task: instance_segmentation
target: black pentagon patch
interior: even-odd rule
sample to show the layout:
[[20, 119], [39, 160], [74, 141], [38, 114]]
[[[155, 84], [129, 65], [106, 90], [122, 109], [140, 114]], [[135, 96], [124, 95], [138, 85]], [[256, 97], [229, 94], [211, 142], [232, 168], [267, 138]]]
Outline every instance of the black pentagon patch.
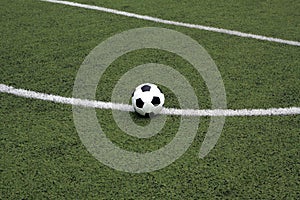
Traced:
[[136, 100], [136, 106], [139, 108], [143, 108], [144, 103], [141, 98], [140, 98]]
[[155, 96], [154, 96], [151, 102], [154, 106], [158, 106], [160, 103], [160, 98]]
[[156, 115], [152, 112], [150, 113], [145, 113], [145, 117], [147, 118], [151, 118], [155, 116]]
[[151, 87], [152, 86], [146, 85], [144, 85], [141, 89], [143, 92], [148, 91], [150, 91]]

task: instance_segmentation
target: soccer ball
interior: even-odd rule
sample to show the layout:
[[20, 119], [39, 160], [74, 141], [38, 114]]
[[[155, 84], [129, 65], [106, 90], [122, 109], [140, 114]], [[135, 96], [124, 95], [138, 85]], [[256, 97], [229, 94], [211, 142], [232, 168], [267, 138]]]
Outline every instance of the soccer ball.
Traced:
[[156, 115], [162, 110], [165, 99], [164, 95], [159, 88], [159, 87], [153, 84], [149, 83], [145, 83], [140, 85], [139, 85], [135, 90], [132, 95], [132, 104], [136, 112], [141, 115], [144, 116], [148, 117]]

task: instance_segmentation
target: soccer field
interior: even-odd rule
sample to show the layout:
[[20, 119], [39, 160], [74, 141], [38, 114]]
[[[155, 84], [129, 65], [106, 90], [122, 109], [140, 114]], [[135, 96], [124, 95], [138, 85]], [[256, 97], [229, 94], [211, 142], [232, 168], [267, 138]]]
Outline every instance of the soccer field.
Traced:
[[[288, 0], [261, 1], [256, 0], [232, 1], [203, 0], [181, 1], [170, 0], [162, 1], [154, 0], [150, 1], [126, 0], [120, 1], [76, 0], [71, 2], [30, 0], [0, 0], [0, 36], [1, 40], [0, 53], [0, 158], [0, 199], [300, 199], [300, 14], [300, 2]], [[125, 53], [113, 61], [103, 73], [96, 87], [95, 97], [84, 101], [77, 96], [76, 85], [80, 85], [79, 72], [90, 61], [96, 46], [130, 30], [160, 30], [172, 35], [176, 33], [201, 45], [216, 67], [215, 72], [226, 94], [222, 97], [211, 93], [221, 88], [213, 80], [210, 86], [208, 80], [195, 69], [192, 63], [173, 52], [154, 48], [144, 48]], [[130, 92], [135, 88], [128, 87], [145, 72], [132, 73], [137, 77], [129, 84], [120, 84], [123, 75], [147, 63], [166, 65], [180, 73], [190, 84], [197, 99], [197, 107], [183, 111], [180, 102], [185, 100], [178, 97], [175, 92], [165, 85], [158, 83], [166, 97], [164, 115], [148, 119], [126, 111], [129, 101], [115, 102], [112, 97], [117, 83]], [[171, 159], [172, 155], [166, 153], [165, 158], [173, 160], [168, 164], [152, 159], [154, 170], [133, 169], [123, 170], [110, 163], [120, 162], [124, 168], [133, 165], [126, 156], [116, 156], [91, 137], [82, 135], [79, 129], [89, 128], [90, 118], [77, 117], [79, 113], [95, 109], [95, 116], [108, 140], [121, 149], [141, 155], [149, 155], [178, 140], [177, 134], [181, 129], [181, 122], [185, 120], [198, 121], [195, 136], [182, 152], [176, 159]], [[156, 134], [146, 138], [136, 137], [123, 129], [118, 123], [129, 121], [146, 131], [153, 123], [163, 124]], [[210, 139], [208, 135], [211, 124], [220, 120], [219, 134], [211, 148], [201, 157], [201, 146]], [[111, 161], [103, 162], [93, 154], [99, 146]], [[226, 100], [226, 106], [218, 107], [213, 103], [221, 99]], [[158, 71], [160, 78], [173, 76], [165, 71]], [[182, 141], [193, 135], [187, 127]], [[183, 54], [190, 51], [181, 49], [184, 42], [177, 47]], [[114, 120], [117, 113], [122, 113], [123, 119]], [[92, 147], [87, 147], [85, 139], [93, 142]], [[92, 83], [94, 77], [88, 77], [87, 83]], [[123, 37], [120, 41], [128, 42], [129, 38]], [[118, 49], [111, 46], [112, 51], [118, 53]], [[163, 166], [154, 166], [158, 163], [166, 164]], [[137, 40], [144, 36], [136, 35]], [[82, 126], [77, 125], [83, 119]], [[107, 57], [113, 56], [107, 52]]]

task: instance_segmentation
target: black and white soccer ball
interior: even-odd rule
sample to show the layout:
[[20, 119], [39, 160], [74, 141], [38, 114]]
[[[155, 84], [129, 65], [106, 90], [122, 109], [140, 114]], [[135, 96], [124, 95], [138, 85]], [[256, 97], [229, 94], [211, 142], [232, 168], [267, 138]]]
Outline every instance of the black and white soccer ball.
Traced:
[[163, 107], [165, 99], [164, 95], [157, 85], [156, 87], [156, 85], [149, 83], [145, 83], [136, 87], [136, 88], [132, 95], [132, 104], [134, 108], [137, 113], [143, 116], [150, 117], [150, 116], [159, 114]]

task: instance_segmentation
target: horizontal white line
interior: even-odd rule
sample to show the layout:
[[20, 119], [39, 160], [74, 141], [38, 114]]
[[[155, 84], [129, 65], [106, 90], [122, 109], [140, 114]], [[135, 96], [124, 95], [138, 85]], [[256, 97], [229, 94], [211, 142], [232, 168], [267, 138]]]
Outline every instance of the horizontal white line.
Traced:
[[[134, 108], [130, 105], [115, 103], [90, 100], [74, 98], [63, 97], [55, 95], [41, 93], [28, 90], [21, 89], [17, 89], [13, 87], [2, 84], [0, 84], [0, 93], [6, 93], [11, 94], [22, 97], [43, 100], [58, 103], [66, 104], [85, 107], [117, 110], [121, 111], [134, 112]], [[283, 115], [296, 115], [300, 114], [300, 107], [292, 107], [288, 108], [281, 108], [259, 109], [239, 109], [241, 110], [222, 109], [202, 110], [184, 109], [164, 108], [161, 113], [162, 114], [170, 115], [193, 116], [260, 116]]]
[[237, 110], [227, 109], [222, 109], [202, 110], [183, 109], [179, 109], [167, 108], [163, 110], [162, 109], [162, 114], [171, 115], [192, 116], [259, 116], [290, 115], [296, 115], [300, 114], [300, 107], [292, 107], [288, 108], [279, 108], [259, 109], [241, 109]]
[[105, 12], [135, 18], [151, 21], [159, 23], [178, 26], [197, 29], [204, 30], [232, 35], [242, 37], [273, 42], [285, 44], [296, 46], [300, 46], [300, 42], [297, 41], [287, 40], [276, 38], [259, 35], [257, 35], [249, 33], [245, 33], [233, 30], [231, 30], [206, 26], [194, 24], [179, 22], [161, 19], [145, 15], [141, 15], [113, 9], [105, 8], [106, 7], [95, 6], [84, 4], [66, 1], [52, 0], [40, 0], [42, 1], [60, 4], [66, 5], [83, 8]]

